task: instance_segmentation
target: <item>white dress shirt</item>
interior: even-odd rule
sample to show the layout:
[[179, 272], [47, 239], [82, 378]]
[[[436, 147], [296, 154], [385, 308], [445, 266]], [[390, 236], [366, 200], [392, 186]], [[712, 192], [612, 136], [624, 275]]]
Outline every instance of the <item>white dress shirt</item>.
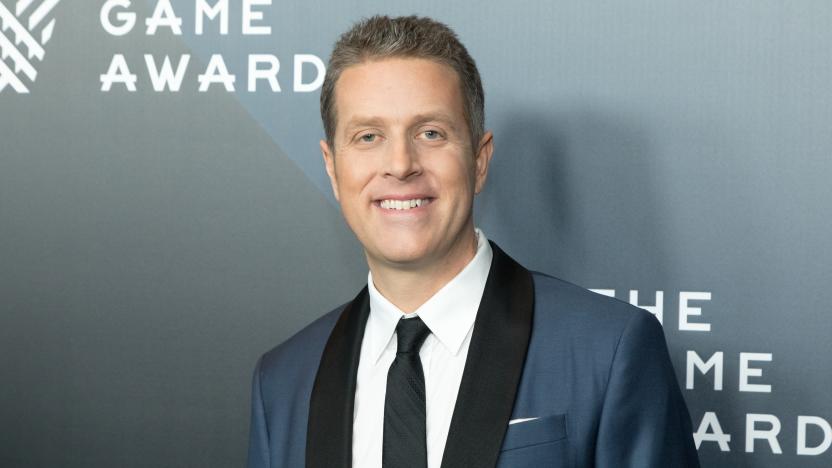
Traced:
[[[482, 232], [476, 228], [478, 246], [474, 258], [449, 282], [426, 302], [406, 318], [419, 316], [431, 331], [422, 346], [419, 353], [424, 371], [426, 395], [426, 433], [428, 468], [440, 468], [452, 416], [466, 360], [474, 323], [489, 271], [493, 254], [490, 245]], [[361, 347], [354, 407], [352, 466], [356, 468], [380, 468], [382, 464], [382, 446], [387, 372], [395, 357], [397, 346], [395, 327], [404, 313], [379, 293], [375, 287], [370, 273], [368, 277], [370, 311]]]

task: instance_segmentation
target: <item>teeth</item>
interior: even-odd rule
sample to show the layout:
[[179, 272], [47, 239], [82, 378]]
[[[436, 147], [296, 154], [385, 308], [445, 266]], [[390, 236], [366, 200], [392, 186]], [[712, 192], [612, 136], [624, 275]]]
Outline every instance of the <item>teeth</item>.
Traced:
[[379, 204], [381, 208], [387, 209], [402, 210], [406, 210], [417, 207], [427, 203], [427, 199], [413, 199], [409, 200], [382, 200]]

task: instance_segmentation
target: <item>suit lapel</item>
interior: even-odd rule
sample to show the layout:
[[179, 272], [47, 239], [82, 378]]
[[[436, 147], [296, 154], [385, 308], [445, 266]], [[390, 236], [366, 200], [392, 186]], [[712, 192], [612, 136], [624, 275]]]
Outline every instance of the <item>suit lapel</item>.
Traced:
[[531, 274], [506, 254], [496, 244], [491, 243], [494, 255], [475, 324], [442, 461], [442, 468], [479, 467], [492, 467], [496, 465], [503, 439], [511, 414], [524, 363], [531, 332], [534, 303], [534, 292]]
[[350, 467], [352, 460], [352, 440], [354, 399], [362, 339], [369, 314], [369, 300], [366, 286], [342, 312], [331, 333], [323, 352], [311, 396], [308, 420], [306, 450], [306, 467], [311, 468], [327, 468]]

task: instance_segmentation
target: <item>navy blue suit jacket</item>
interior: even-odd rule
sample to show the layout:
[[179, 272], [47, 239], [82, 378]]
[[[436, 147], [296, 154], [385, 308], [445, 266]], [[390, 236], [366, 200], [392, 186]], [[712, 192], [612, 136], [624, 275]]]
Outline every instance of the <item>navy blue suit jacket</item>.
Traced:
[[[689, 414], [674, 374], [661, 327], [655, 317], [641, 309], [542, 274], [529, 272], [492, 243], [494, 256], [474, 328], [441, 467], [694, 467], [698, 466]], [[253, 376], [250, 438], [248, 468], [287, 467], [333, 468], [351, 466], [353, 403], [361, 342], [369, 310], [368, 294], [365, 287], [353, 301], [323, 316], [259, 359]], [[509, 425], [510, 419], [538, 418]]]

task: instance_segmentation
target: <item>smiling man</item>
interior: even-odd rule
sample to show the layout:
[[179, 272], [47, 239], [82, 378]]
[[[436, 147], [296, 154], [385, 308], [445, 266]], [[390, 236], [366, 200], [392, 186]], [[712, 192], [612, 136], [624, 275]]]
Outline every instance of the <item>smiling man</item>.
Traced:
[[493, 150], [493, 134], [484, 130], [482, 85], [474, 62], [449, 27], [425, 17], [374, 17], [358, 23], [336, 42], [320, 97], [326, 139], [320, 142], [324, 164], [345, 219], [363, 246], [369, 269], [367, 284], [352, 301], [328, 313], [259, 359], [253, 380], [249, 467], [532, 467], [545, 466], [698, 467], [688, 412], [675, 378], [660, 325], [652, 314], [520, 266], [473, 225], [473, 199], [484, 187]]

